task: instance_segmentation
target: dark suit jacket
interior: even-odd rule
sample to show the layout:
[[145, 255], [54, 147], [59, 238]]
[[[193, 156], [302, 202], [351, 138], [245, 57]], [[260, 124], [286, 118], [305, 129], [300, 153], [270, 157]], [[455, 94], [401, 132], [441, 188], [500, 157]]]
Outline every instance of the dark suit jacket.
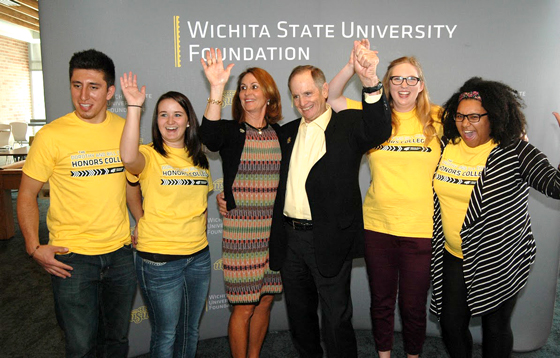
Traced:
[[[391, 111], [384, 94], [379, 101], [373, 104], [368, 104], [363, 101], [363, 110], [346, 110], [338, 113], [334, 112], [325, 132], [326, 144], [326, 152], [312, 168], [307, 178], [305, 186], [311, 210], [316, 257], [320, 273], [327, 277], [335, 276], [339, 272], [344, 261], [350, 258], [363, 256], [364, 247], [363, 233], [362, 199], [358, 179], [361, 156], [370, 149], [383, 143], [391, 135]], [[291, 156], [301, 118], [282, 126], [283, 135], [285, 142], [282, 148], [282, 159], [279, 185], [274, 210], [270, 241], [270, 267], [274, 270], [280, 270], [286, 256], [287, 242], [283, 216], [287, 180]]]

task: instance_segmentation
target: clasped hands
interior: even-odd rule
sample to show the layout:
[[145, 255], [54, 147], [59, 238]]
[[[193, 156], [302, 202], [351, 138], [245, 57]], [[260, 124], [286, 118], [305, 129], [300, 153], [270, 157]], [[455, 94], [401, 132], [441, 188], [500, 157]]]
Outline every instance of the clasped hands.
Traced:
[[379, 80], [376, 73], [377, 66], [379, 63], [379, 58], [377, 55], [378, 51], [374, 51], [370, 49], [369, 39], [364, 39], [360, 41], [354, 41], [353, 53], [355, 58], [354, 61], [354, 70], [361, 80], [363, 86], [368, 87], [372, 87], [378, 84]]

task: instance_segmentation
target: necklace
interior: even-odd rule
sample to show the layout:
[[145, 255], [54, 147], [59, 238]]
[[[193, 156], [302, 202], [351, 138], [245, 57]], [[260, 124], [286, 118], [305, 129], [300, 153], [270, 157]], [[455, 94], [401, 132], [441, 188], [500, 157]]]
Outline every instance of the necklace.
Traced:
[[247, 125], [256, 130], [257, 130], [258, 134], [261, 135], [262, 135], [262, 130], [267, 127], [268, 123], [265, 122], [265, 124], [263, 126], [259, 127], [252, 126], [252, 125], [246, 122], [245, 122]]

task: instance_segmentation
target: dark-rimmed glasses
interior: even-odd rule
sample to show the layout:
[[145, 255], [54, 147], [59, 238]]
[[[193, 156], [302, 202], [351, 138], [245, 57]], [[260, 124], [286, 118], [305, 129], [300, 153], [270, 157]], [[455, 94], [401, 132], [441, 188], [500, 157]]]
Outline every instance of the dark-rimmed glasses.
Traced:
[[455, 116], [455, 121], [458, 122], [462, 122], [465, 118], [471, 123], [476, 123], [480, 121], [481, 117], [488, 115], [488, 113], [480, 114], [475, 113], [467, 114], [462, 114], [457, 112]]
[[393, 85], [401, 85], [405, 80], [408, 86], [415, 86], [421, 80], [419, 77], [411, 76], [406, 77], [398, 76], [392, 76], [391, 75], [390, 80]]

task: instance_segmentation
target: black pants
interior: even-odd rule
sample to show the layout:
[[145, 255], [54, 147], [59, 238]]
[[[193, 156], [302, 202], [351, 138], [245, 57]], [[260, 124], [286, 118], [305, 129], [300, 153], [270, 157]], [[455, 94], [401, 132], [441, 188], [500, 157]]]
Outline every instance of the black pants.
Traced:
[[[443, 281], [442, 310], [440, 320], [443, 340], [451, 358], [470, 358], [472, 354], [472, 338], [469, 328], [471, 314], [466, 302], [467, 296], [467, 290], [463, 274], [463, 260], [452, 255], [444, 249], [443, 268]], [[513, 334], [511, 328], [511, 317], [517, 298], [517, 293], [494, 310], [481, 316], [482, 322], [483, 344], [483, 358], [507, 358], [511, 356], [513, 345]]]
[[319, 301], [321, 308], [321, 323], [323, 339], [326, 349], [328, 358], [348, 358], [357, 357], [357, 347], [355, 335], [351, 321], [353, 308], [350, 293], [350, 276], [353, 262], [349, 260], [344, 263], [340, 272], [335, 277], [325, 277], [319, 273], [316, 261], [312, 231], [297, 231], [285, 225], [288, 239], [288, 249], [286, 258], [281, 271], [290, 329], [294, 343], [301, 357], [323, 357], [323, 350], [320, 343], [321, 334], [317, 312]]

